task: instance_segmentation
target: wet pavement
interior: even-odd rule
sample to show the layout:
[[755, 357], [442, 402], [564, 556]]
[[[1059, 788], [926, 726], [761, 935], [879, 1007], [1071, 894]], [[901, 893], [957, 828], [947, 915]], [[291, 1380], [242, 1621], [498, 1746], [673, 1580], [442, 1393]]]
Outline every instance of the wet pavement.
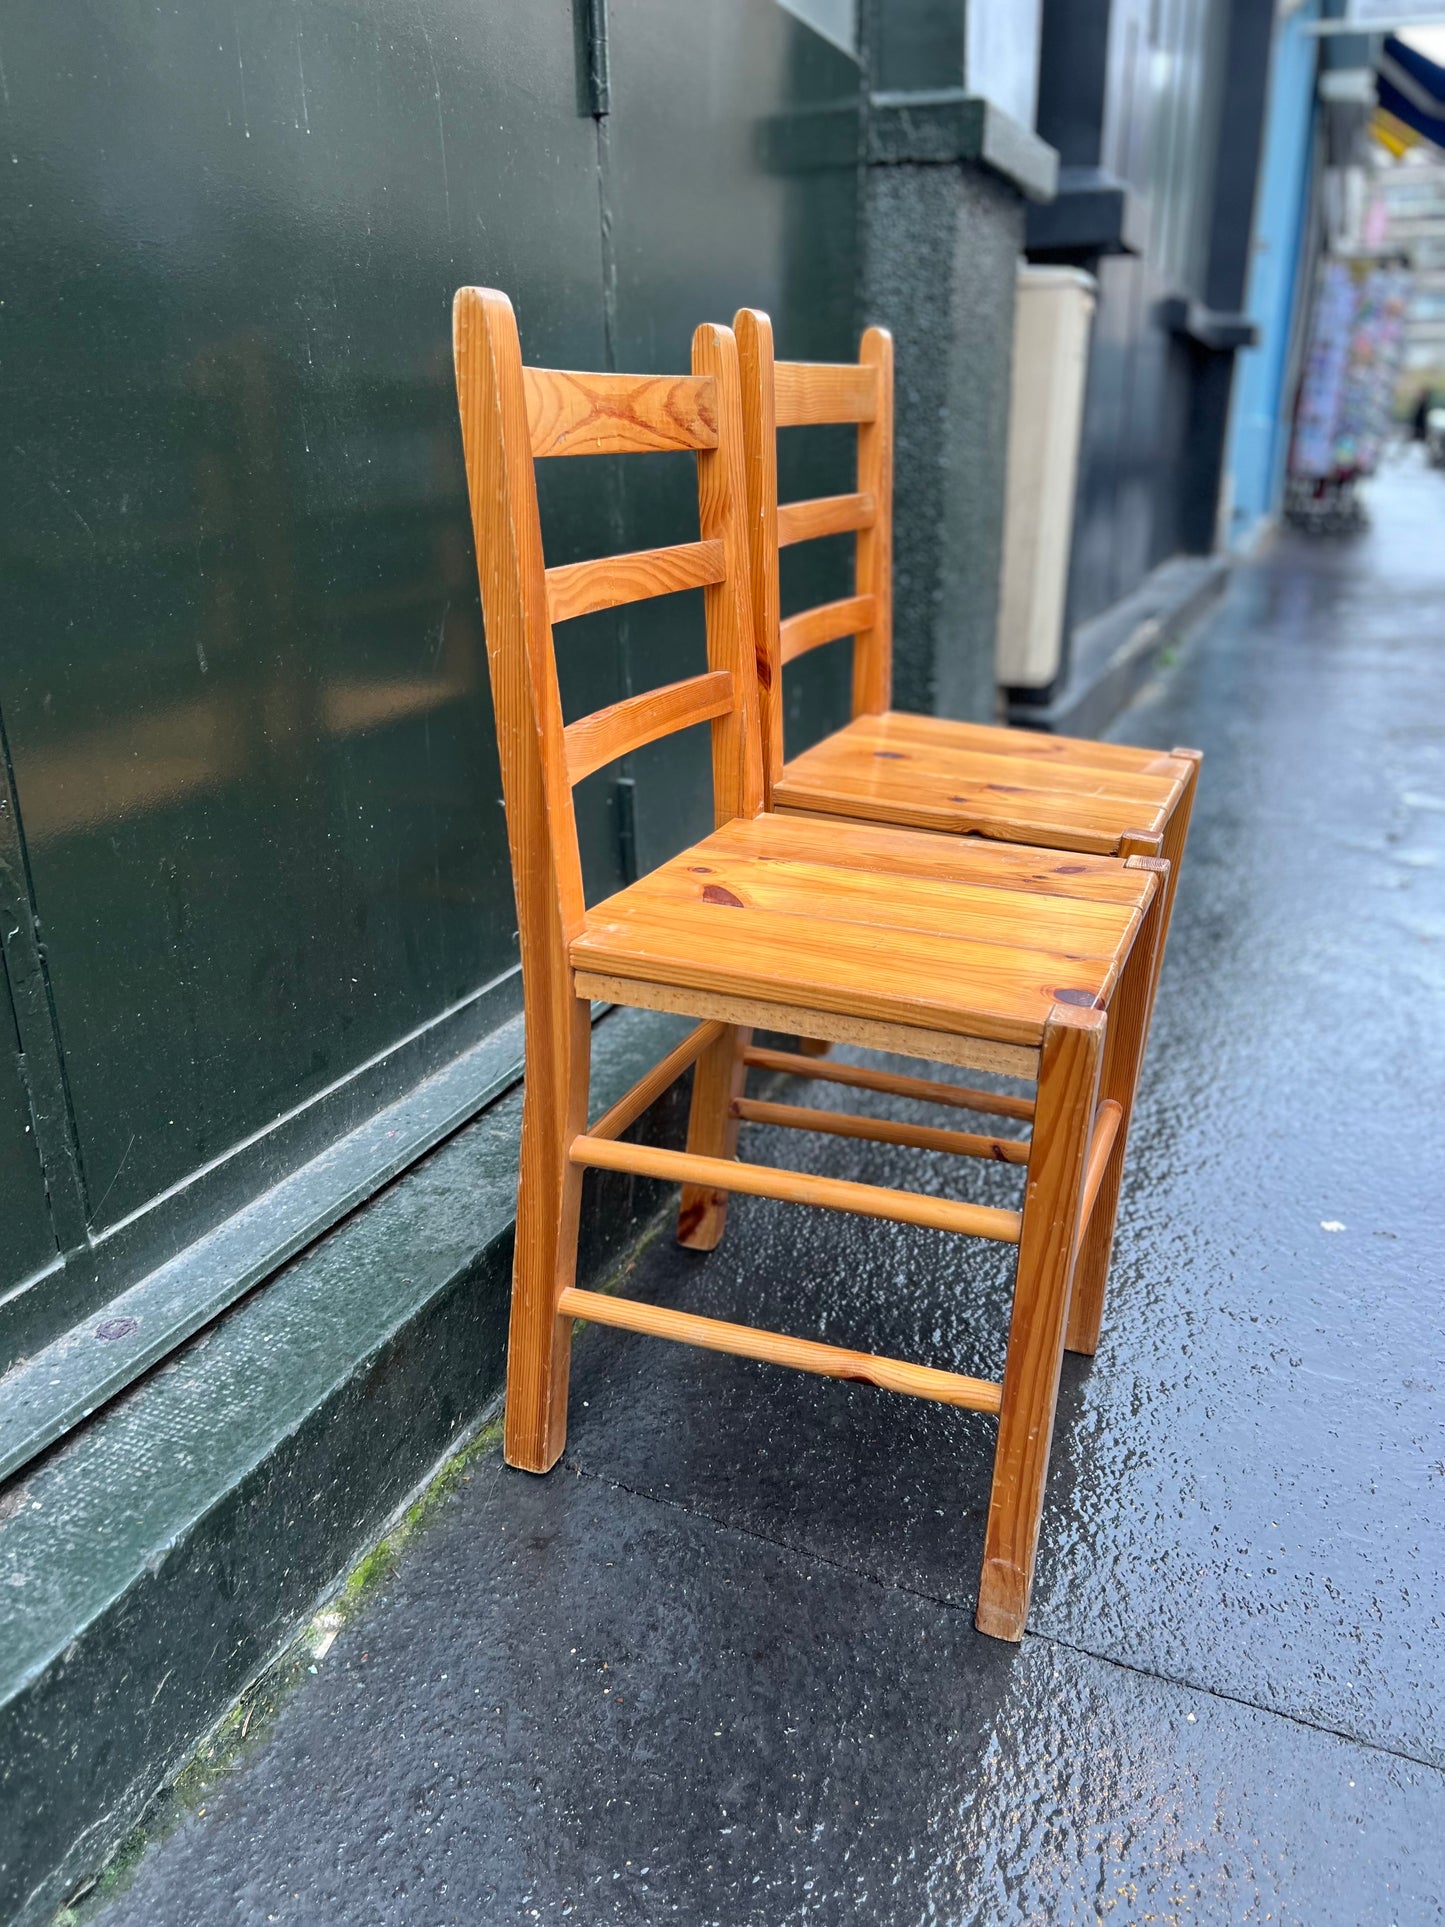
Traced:
[[[1208, 627], [1120, 725], [1132, 741], [1200, 745], [1208, 756], [1136, 1125], [1102, 1347], [1092, 1364], [1067, 1359], [1030, 1631], [1015, 1649], [972, 1630], [993, 1426], [973, 1415], [597, 1329], [578, 1342], [565, 1465], [538, 1481], [483, 1458], [270, 1731], [99, 1916], [107, 1927], [165, 1923], [790, 1922], [1264, 1922], [1410, 1927], [1445, 1920], [1445, 1373], [1440, 1311], [1445, 1228], [1445, 477], [1409, 466], [1376, 485], [1374, 531], [1328, 545], [1288, 539], [1238, 575]], [[1010, 1277], [1005, 1252], [917, 1231], [738, 1199], [724, 1247], [704, 1260], [660, 1238], [638, 1260], [632, 1294], [991, 1376], [1000, 1370]], [[817, 1169], [941, 1190], [957, 1170], [915, 1154], [816, 1137], [802, 1151]], [[1008, 1202], [1016, 1174], [970, 1167], [970, 1194]], [[744, 1155], [780, 1157], [777, 1135], [752, 1128]]]

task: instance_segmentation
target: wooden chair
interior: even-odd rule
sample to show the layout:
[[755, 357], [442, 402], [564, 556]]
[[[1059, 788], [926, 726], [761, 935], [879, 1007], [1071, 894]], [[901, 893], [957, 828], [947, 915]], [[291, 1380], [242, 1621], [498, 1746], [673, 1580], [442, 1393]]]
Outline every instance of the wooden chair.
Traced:
[[[759, 681], [765, 757], [764, 782], [768, 807], [1095, 854], [1163, 854], [1171, 866], [1161, 923], [1167, 935], [1201, 759], [1199, 751], [1177, 748], [1169, 753], [904, 713], [891, 710], [893, 386], [893, 345], [887, 330], [871, 327], [863, 336], [858, 365], [775, 362], [771, 321], [760, 310], [742, 309], [735, 318], [743, 392], [753, 608], [761, 648]], [[852, 722], [789, 762], [784, 755], [782, 676], [786, 664], [824, 643], [853, 636]], [[776, 434], [779, 428], [847, 422], [858, 426], [857, 483], [853, 493], [778, 505]], [[856, 533], [855, 595], [780, 620], [779, 550], [823, 535]]]
[[[527, 1059], [505, 1423], [507, 1461], [545, 1473], [564, 1450], [571, 1328], [577, 1318], [859, 1381], [997, 1416], [999, 1430], [978, 1611], [983, 1631], [1017, 1640], [1027, 1614], [1062, 1348], [1094, 1340], [1112, 1229], [1120, 1130], [1141, 1047], [1167, 868], [1158, 858], [1071, 857], [861, 824], [849, 831], [765, 812], [746, 554], [741, 403], [734, 336], [723, 326], [697, 330], [690, 377], [571, 374], [523, 367], [513, 311], [503, 294], [469, 287], [456, 296], [453, 342], [519, 919]], [[693, 1242], [709, 1242], [731, 1191], [1016, 1243], [1017, 1282], [1002, 1384], [579, 1289], [574, 1285], [580, 1187], [587, 1167], [641, 1174], [691, 1187]], [[1034, 1099], [1002, 1099], [896, 1076], [887, 1086], [1032, 1122], [1027, 1140], [904, 1126], [748, 1101], [740, 1093], [747, 1033], [754, 1024], [1037, 1079]], [[595, 907], [585, 905], [571, 789], [582, 777], [633, 747], [702, 721], [710, 723], [715, 832]], [[542, 457], [668, 449], [696, 451], [700, 539], [671, 548], [546, 568], [533, 466]], [[551, 627], [589, 611], [698, 585], [705, 590], [708, 670], [563, 726]], [[735, 1140], [742, 1119], [1006, 1160], [1021, 1166], [1025, 1195], [1018, 1211], [738, 1161]], [[629, 1093], [588, 1125], [590, 1000], [692, 1015], [698, 1026]], [[624, 1132], [688, 1066], [695, 1066], [693, 1114], [685, 1153], [622, 1141]]]

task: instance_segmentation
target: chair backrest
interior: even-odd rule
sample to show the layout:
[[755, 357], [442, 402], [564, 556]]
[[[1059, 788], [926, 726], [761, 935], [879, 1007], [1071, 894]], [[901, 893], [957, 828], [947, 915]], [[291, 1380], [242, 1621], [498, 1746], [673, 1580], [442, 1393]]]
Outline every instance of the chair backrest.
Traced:
[[[718, 824], [761, 808], [762, 779], [753, 634], [748, 602], [740, 390], [734, 336], [727, 327], [705, 324], [694, 335], [690, 376], [638, 376], [565, 372], [523, 366], [514, 312], [505, 294], [463, 287], [454, 300], [454, 356], [525, 974], [539, 945], [566, 971], [565, 944], [581, 928], [585, 905], [572, 790], [584, 777], [633, 749], [696, 723], [711, 722], [714, 805]], [[544, 562], [534, 463], [547, 457], [690, 450], [697, 456], [699, 541], [547, 568]], [[623, 700], [564, 726], [553, 645], [553, 625], [594, 611], [698, 586], [704, 589], [708, 671]]]
[[[891, 554], [893, 402], [893, 353], [890, 333], [876, 326], [864, 332], [858, 364], [775, 362], [771, 321], [761, 310], [742, 309], [734, 321], [741, 374], [747, 467], [749, 551], [767, 797], [784, 761], [782, 671], [790, 660], [825, 643], [853, 636], [852, 711], [854, 715], [886, 711], [891, 697]], [[778, 503], [776, 435], [781, 428], [820, 424], [857, 424], [856, 491], [782, 505]], [[855, 531], [855, 595], [780, 619], [779, 548], [823, 536]]]

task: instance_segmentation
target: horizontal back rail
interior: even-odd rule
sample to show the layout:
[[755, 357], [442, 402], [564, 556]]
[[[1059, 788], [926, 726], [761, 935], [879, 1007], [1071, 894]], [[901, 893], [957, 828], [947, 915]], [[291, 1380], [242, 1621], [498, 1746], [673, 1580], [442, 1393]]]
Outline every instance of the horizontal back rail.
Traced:
[[878, 404], [878, 375], [876, 367], [864, 364], [831, 364], [776, 361], [774, 365], [775, 426], [780, 427], [871, 422], [876, 417]]
[[718, 445], [716, 386], [712, 376], [683, 376], [598, 374], [524, 367], [522, 371], [532, 455], [536, 458], [569, 455], [636, 453], [712, 449]]
[[723, 542], [712, 540], [591, 559], [550, 568], [546, 572], [549, 620], [555, 624], [601, 610], [724, 581], [726, 575]]
[[876, 602], [872, 595], [847, 598], [817, 606], [785, 620], [779, 626], [780, 661], [785, 665], [802, 655], [829, 642], [857, 634], [872, 627], [875, 618]]
[[570, 724], [563, 731], [567, 776], [572, 785], [619, 757], [662, 736], [727, 714], [734, 706], [734, 679], [730, 670], [715, 670], [629, 697]]
[[777, 514], [777, 540], [779, 548], [835, 534], [856, 532], [873, 527], [876, 517], [876, 500], [870, 493], [856, 493], [809, 499], [779, 506]]

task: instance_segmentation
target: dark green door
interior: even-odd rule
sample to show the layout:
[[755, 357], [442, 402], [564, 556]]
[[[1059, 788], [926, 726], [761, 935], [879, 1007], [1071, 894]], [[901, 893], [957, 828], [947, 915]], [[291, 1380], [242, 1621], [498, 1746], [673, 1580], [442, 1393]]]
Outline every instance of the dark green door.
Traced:
[[36, 1143], [6, 968], [0, 955], [0, 1303], [21, 1292], [57, 1259], [57, 1248], [49, 1213], [44, 1175]]

